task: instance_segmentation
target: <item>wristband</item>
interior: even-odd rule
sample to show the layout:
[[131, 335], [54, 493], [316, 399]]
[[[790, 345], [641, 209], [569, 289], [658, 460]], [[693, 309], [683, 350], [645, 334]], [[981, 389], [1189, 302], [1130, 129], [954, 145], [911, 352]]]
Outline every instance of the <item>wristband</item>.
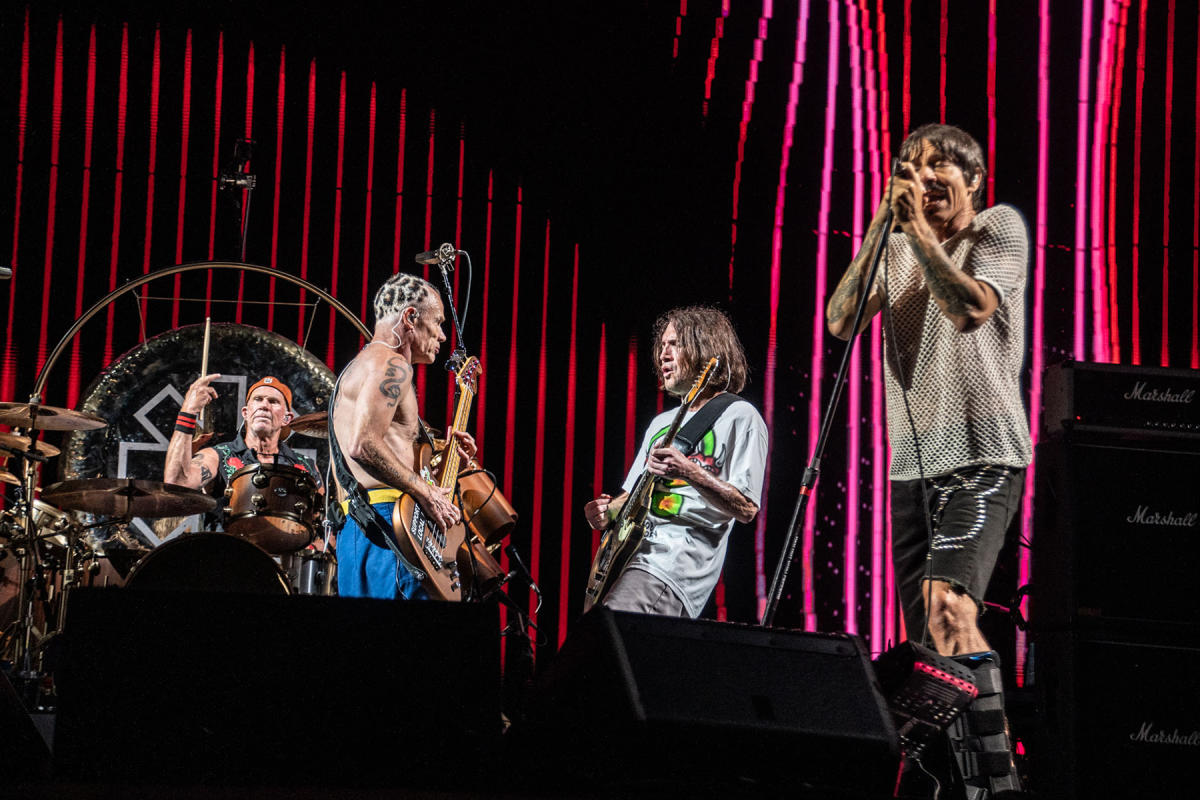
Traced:
[[187, 412], [180, 411], [177, 416], [174, 427], [174, 431], [189, 434], [194, 434], [197, 423], [197, 415]]

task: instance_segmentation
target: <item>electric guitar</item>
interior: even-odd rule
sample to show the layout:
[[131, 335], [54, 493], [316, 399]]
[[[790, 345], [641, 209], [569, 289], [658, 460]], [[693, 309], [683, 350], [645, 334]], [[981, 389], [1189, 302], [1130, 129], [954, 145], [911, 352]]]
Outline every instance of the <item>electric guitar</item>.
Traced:
[[[393, 508], [392, 520], [395, 536], [405, 558], [424, 573], [422, 584], [428, 594], [435, 599], [458, 601], [463, 600], [462, 583], [458, 562], [460, 550], [466, 542], [467, 528], [462, 521], [445, 531], [427, 517], [421, 507], [410, 494], [405, 493], [398, 498]], [[453, 430], [465, 430], [481, 371], [478, 359], [473, 357], [460, 358], [453, 364], [459, 397], [452, 426]], [[456, 439], [449, 437], [440, 456], [441, 470], [435, 481], [430, 468], [432, 449], [427, 443], [420, 446], [421, 475], [432, 485], [443, 488], [456, 486], [460, 465], [460, 456]]]
[[[657, 477], [647, 470], [643, 471], [616, 516], [604, 530], [598, 549], [593, 560], [584, 601], [584, 613], [600, 603], [624, 570], [642, 542], [645, 534], [645, 524], [654, 483]], [[704, 388], [719, 359], [710, 358], [686, 396], [666, 434], [656, 443], [657, 448], [671, 445], [691, 404]]]

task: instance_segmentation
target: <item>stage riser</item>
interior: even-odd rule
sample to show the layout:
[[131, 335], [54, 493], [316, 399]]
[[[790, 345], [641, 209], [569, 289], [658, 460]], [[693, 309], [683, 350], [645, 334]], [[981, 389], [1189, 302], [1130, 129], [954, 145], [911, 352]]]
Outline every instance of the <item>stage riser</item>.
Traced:
[[57, 778], [87, 782], [197, 784], [448, 786], [458, 773], [468, 785], [488, 754], [496, 751], [500, 732], [498, 615], [493, 605], [427, 603], [411, 604], [360, 599], [109, 589], [73, 593], [67, 621], [63, 661], [56, 673], [60, 698], [55, 737], [55, 769]]

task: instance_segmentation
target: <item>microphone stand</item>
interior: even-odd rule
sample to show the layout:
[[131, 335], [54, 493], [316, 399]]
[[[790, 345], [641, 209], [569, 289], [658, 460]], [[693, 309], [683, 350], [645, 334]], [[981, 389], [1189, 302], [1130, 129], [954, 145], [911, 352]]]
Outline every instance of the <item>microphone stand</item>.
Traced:
[[463, 338], [463, 333], [454, 298], [449, 273], [453, 268], [453, 263], [459, 251], [450, 244], [446, 242], [437, 249], [437, 266], [441, 274], [443, 286], [446, 293], [452, 319], [456, 330], [457, 338], [456, 346], [450, 355], [446, 364], [446, 369], [453, 371], [457, 365], [462, 363], [467, 354]]
[[885, 233], [878, 239], [871, 260], [871, 265], [865, 284], [866, 289], [861, 291], [851, 328], [852, 334], [846, 342], [837, 374], [838, 378], [824, 411], [819, 435], [810, 460], [803, 474], [782, 556], [776, 568], [761, 625], [766, 628], [771, 626], [778, 607], [800, 537], [800, 528], [819, 476], [821, 461], [846, 379], [846, 372], [855, 344], [860, 337], [858, 332], [865, 310], [867, 299], [874, 284], [879, 265], [894, 224], [894, 213], [889, 202], [883, 229]]

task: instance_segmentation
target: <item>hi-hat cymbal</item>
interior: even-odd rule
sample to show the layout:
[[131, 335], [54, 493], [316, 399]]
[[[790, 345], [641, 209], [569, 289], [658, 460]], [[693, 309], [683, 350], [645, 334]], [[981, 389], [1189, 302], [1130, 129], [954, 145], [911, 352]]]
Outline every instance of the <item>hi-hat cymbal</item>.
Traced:
[[[0, 447], [6, 447], [15, 450], [28, 451], [30, 444], [30, 438], [9, 433], [0, 433]], [[35, 449], [38, 454], [45, 457], [55, 457], [61, 453], [60, 449], [48, 443], [41, 441], [34, 441]]]
[[184, 516], [209, 511], [216, 507], [217, 499], [201, 492], [180, 486], [153, 481], [133, 479], [92, 478], [63, 481], [42, 491], [42, 500], [63, 509], [117, 517], [149, 517]]
[[328, 438], [328, 413], [323, 411], [303, 415], [294, 419], [287, 425], [292, 432], [316, 438]]
[[94, 414], [50, 406], [23, 403], [1, 402], [0, 407], [0, 424], [26, 429], [51, 430], [90, 430], [107, 426], [107, 421]]

